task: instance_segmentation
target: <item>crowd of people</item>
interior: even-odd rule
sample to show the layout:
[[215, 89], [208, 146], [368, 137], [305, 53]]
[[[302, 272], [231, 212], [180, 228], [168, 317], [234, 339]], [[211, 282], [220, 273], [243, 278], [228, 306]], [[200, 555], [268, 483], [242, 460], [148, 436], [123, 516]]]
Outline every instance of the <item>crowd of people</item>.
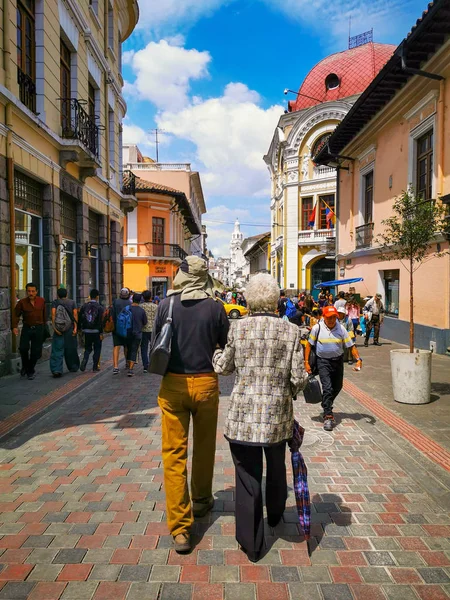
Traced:
[[[294, 419], [293, 402], [317, 372], [322, 384], [323, 427], [329, 432], [334, 428], [333, 404], [342, 387], [344, 352], [348, 352], [356, 370], [361, 370], [362, 362], [355, 344], [354, 326], [359, 317], [359, 304], [341, 292], [333, 299], [324, 289], [316, 303], [309, 294], [301, 294], [295, 299], [287, 298], [271, 275], [259, 274], [251, 279], [246, 289], [246, 298], [232, 291], [229, 301], [246, 301], [250, 315], [230, 325], [223, 304], [218, 301], [207, 263], [199, 257], [188, 256], [182, 262], [166, 298], [156, 305], [149, 292], [133, 293], [125, 287], [109, 309], [100, 306], [98, 290], [91, 290], [90, 298], [79, 310], [63, 288], [59, 289], [51, 310], [54, 331], [50, 367], [54, 376], [61, 376], [64, 358], [69, 371], [85, 370], [93, 351], [93, 370], [98, 371], [104, 332], [113, 332], [113, 374], [118, 374], [120, 348], [124, 347], [128, 373], [131, 377], [140, 345], [144, 372], [149, 368], [149, 351], [169, 322], [171, 329], [171, 343], [167, 370], [161, 381], [158, 398], [162, 422], [162, 454], [166, 500], [166, 518], [176, 552], [185, 553], [192, 549], [190, 534], [194, 519], [204, 517], [214, 506], [212, 486], [215, 457], [219, 400], [218, 375], [235, 375], [224, 431], [235, 467], [236, 485], [235, 499], [236, 539], [250, 561], [258, 562], [265, 553], [262, 480], [264, 454], [267, 462], [265, 499], [269, 527], [275, 527], [283, 516], [288, 493], [285, 461], [286, 445], [297, 439], [299, 425]], [[32, 379], [47, 331], [44, 299], [39, 297], [37, 287], [31, 282], [27, 287], [27, 297], [17, 303], [14, 313], [14, 333], [18, 334], [18, 320], [23, 319], [20, 347], [23, 374]], [[378, 294], [366, 303], [362, 311], [368, 323], [373, 322], [376, 344], [384, 309]], [[187, 472], [189, 423], [193, 420], [193, 451], [190, 491]], [[80, 364], [76, 348], [76, 340], [79, 329], [84, 335], [84, 354]], [[309, 332], [303, 349], [301, 328], [306, 326]]]

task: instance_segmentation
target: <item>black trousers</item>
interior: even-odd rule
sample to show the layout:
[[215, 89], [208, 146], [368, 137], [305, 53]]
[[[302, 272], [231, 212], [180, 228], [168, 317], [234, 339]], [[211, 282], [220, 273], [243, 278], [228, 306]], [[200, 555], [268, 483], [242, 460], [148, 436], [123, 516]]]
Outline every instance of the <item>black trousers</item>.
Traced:
[[149, 365], [149, 351], [152, 334], [152, 332], [142, 332], [141, 349], [141, 353], [143, 364], [143, 369], [147, 369]]
[[373, 327], [374, 331], [374, 342], [378, 342], [379, 337], [380, 325], [380, 319], [379, 315], [373, 315], [372, 318], [369, 323], [366, 323], [366, 330], [365, 343], [368, 343], [372, 329]]
[[126, 350], [127, 350], [126, 355], [127, 360], [135, 363], [137, 359], [137, 355], [141, 339], [134, 336], [127, 337]]
[[87, 362], [92, 351], [93, 351], [93, 367], [94, 369], [98, 368], [101, 353], [102, 345], [102, 341], [100, 338], [100, 333], [84, 333], [85, 339], [85, 343], [84, 360]]
[[236, 472], [236, 492], [235, 503], [236, 539], [245, 551], [251, 560], [256, 561], [262, 556], [264, 549], [264, 534], [262, 485], [263, 469], [263, 450], [265, 455], [267, 464], [266, 475], [266, 506], [269, 525], [274, 526], [278, 523], [284, 513], [287, 496], [287, 487], [285, 457], [286, 442], [268, 447], [244, 445], [230, 442], [230, 448]]
[[44, 325], [39, 325], [32, 327], [24, 324], [22, 329], [19, 346], [22, 363], [22, 367], [25, 371], [27, 375], [32, 375], [35, 371], [35, 365], [42, 355], [42, 350], [44, 339]]
[[322, 386], [323, 397], [322, 402], [322, 406], [325, 416], [333, 414], [333, 404], [335, 399], [341, 391], [343, 384], [344, 367], [343, 360], [343, 356], [331, 359], [317, 357], [317, 365]]

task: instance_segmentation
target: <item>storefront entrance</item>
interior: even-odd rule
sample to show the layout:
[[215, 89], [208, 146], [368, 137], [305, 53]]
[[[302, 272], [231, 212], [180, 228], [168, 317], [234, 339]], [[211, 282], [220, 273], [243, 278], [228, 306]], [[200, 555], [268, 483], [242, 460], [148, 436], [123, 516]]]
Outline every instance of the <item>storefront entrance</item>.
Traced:
[[311, 292], [316, 301], [321, 290], [315, 290], [314, 287], [315, 285], [324, 281], [335, 280], [336, 272], [334, 258], [333, 260], [323, 257], [313, 264], [311, 268]]

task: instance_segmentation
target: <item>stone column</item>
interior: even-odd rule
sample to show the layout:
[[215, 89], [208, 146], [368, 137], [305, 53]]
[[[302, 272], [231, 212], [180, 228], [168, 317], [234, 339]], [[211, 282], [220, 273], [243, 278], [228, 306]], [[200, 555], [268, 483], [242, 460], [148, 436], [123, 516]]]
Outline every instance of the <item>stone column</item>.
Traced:
[[79, 202], [77, 205], [77, 243], [76, 248], [77, 270], [77, 296], [76, 301], [78, 305], [84, 304], [89, 294], [89, 272], [90, 268], [89, 257], [86, 251], [86, 243], [89, 243], [89, 205], [84, 202]]
[[100, 302], [108, 307], [112, 300], [109, 297], [109, 283], [108, 260], [104, 260], [100, 251], [103, 244], [107, 244], [107, 215], [99, 215], [99, 246], [100, 244], [99, 253], [99, 282]]
[[0, 157], [0, 376], [6, 375], [10, 371], [9, 358], [11, 351], [11, 318], [10, 295], [10, 260], [14, 260], [10, 253], [9, 239], [10, 233], [9, 202], [7, 185], [6, 161], [5, 157]]
[[122, 245], [121, 243], [122, 229], [119, 221], [112, 220], [110, 224], [111, 228], [111, 266], [112, 288], [112, 299], [117, 298], [123, 285], [122, 266]]
[[287, 294], [297, 294], [300, 285], [298, 276], [299, 266], [298, 235], [299, 211], [298, 165], [298, 159], [292, 158], [287, 161], [287, 170], [285, 188], [285, 224], [287, 225], [284, 229], [284, 241], [286, 248], [286, 263], [284, 266]]

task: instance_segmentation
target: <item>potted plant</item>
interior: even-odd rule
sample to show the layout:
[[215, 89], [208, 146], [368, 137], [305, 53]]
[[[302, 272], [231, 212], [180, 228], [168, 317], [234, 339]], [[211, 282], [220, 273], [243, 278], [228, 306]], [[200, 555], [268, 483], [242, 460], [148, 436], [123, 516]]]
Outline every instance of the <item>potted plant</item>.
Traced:
[[447, 229], [446, 218], [446, 207], [433, 200], [425, 200], [410, 187], [395, 199], [392, 209], [392, 217], [382, 221], [385, 229], [375, 240], [380, 247], [381, 260], [399, 260], [409, 274], [410, 305], [409, 322], [409, 350], [391, 350], [391, 365], [394, 399], [398, 402], [412, 404], [423, 404], [430, 401], [431, 385], [431, 351], [415, 349], [414, 344], [414, 274], [430, 258], [443, 256], [435, 239]]

